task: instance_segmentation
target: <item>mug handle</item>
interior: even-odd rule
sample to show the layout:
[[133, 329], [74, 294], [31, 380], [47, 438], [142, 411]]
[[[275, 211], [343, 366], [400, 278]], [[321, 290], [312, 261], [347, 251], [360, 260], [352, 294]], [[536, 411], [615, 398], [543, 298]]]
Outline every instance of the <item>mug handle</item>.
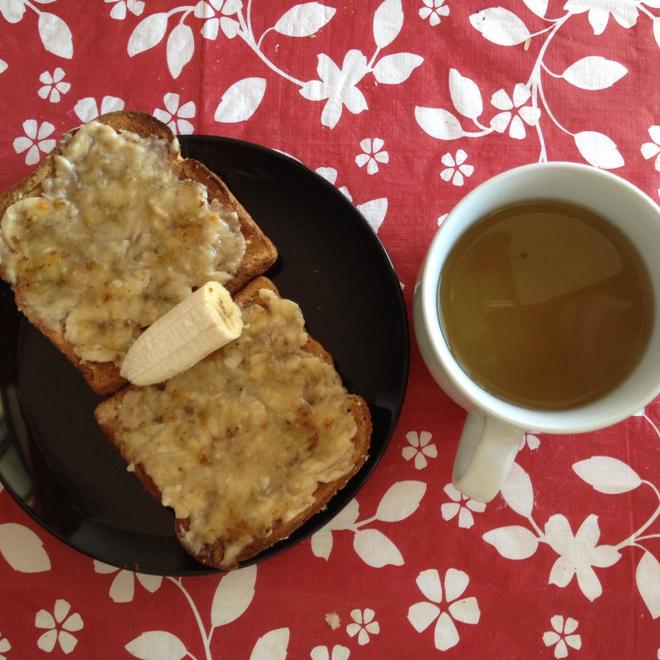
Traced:
[[478, 501], [489, 502], [497, 495], [514, 461], [524, 435], [523, 430], [492, 416], [483, 416], [470, 411], [466, 419], [459, 444], [453, 470], [453, 482], [456, 488], [464, 494]]

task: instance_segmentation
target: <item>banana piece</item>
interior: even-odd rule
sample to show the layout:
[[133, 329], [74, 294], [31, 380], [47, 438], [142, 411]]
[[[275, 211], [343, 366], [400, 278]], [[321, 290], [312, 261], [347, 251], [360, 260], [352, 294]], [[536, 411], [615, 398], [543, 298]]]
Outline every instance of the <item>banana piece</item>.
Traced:
[[204, 285], [157, 320], [135, 341], [126, 354], [121, 367], [120, 375], [139, 387], [161, 382], [188, 369], [211, 353], [239, 337], [243, 327], [240, 309], [232, 299], [228, 291], [219, 282], [211, 281]]

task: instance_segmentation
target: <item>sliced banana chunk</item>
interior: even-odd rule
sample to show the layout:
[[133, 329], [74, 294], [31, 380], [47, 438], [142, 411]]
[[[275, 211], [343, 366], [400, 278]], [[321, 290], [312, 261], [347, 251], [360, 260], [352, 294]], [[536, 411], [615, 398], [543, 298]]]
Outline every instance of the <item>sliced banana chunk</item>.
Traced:
[[121, 367], [121, 375], [135, 385], [144, 386], [164, 381], [186, 370], [211, 353], [239, 337], [242, 331], [243, 325], [240, 309], [232, 299], [228, 291], [219, 283], [213, 281], [205, 284], [192, 294], [161, 317], [144, 332], [128, 350]]

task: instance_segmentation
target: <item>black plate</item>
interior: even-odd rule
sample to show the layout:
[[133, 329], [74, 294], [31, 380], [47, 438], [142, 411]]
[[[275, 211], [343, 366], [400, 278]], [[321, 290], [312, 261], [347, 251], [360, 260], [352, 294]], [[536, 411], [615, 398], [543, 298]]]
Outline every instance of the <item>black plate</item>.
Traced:
[[[261, 146], [225, 138], [192, 136], [181, 138], [183, 154], [200, 160], [222, 177], [278, 248], [281, 257], [268, 274], [283, 294], [301, 305], [310, 333], [332, 353], [348, 390], [362, 395], [369, 404], [373, 422], [372, 446], [368, 462], [326, 508], [284, 541], [260, 554], [259, 560], [292, 546], [327, 523], [358, 491], [382, 455], [392, 433], [402, 405], [407, 380], [409, 344], [407, 319], [400, 286], [388, 257], [372, 229], [347, 199], [327, 182], [295, 160]], [[151, 498], [132, 475], [94, 422], [93, 409], [99, 400], [61, 353], [17, 312], [8, 286], [0, 285], [0, 477], [21, 506], [40, 524], [70, 546], [108, 563], [149, 573], [180, 575], [211, 572], [184, 552], [174, 536], [173, 514]]]

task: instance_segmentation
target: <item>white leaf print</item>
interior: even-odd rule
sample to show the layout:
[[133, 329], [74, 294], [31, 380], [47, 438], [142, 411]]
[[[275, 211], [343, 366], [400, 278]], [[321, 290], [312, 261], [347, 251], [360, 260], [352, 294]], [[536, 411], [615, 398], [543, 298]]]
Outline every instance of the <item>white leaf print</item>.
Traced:
[[404, 560], [399, 550], [389, 538], [379, 531], [374, 529], [367, 529], [356, 532], [353, 545], [356, 552], [365, 563], [371, 567], [380, 568], [387, 565], [393, 565], [400, 566], [404, 564]]
[[148, 631], [140, 635], [125, 646], [126, 650], [132, 655], [143, 660], [180, 660], [185, 657], [188, 653], [187, 649], [178, 637], [166, 631]]
[[378, 506], [375, 516], [376, 519], [385, 522], [397, 522], [403, 520], [411, 515], [416, 511], [426, 491], [427, 486], [426, 483], [419, 481], [400, 481], [391, 486], [383, 496]]
[[604, 169], [615, 169], [621, 167], [625, 164], [623, 158], [619, 152], [615, 143], [607, 136], [601, 133], [592, 131], [585, 131], [576, 134], [574, 137], [577, 148], [584, 159], [593, 166]]
[[40, 538], [32, 531], [23, 525], [12, 523], [0, 524], [0, 553], [14, 570], [26, 573], [34, 573], [48, 571], [51, 567], [51, 563]]
[[638, 487], [641, 483], [641, 479], [629, 465], [617, 459], [606, 456], [594, 456], [590, 458], [573, 464], [572, 468], [581, 479], [586, 482], [599, 492], [607, 494], [618, 494], [628, 492]]
[[351, 529], [359, 516], [359, 505], [357, 500], [353, 499], [328, 524], [328, 528], [332, 530], [344, 530]]
[[468, 118], [474, 119], [480, 116], [483, 111], [483, 103], [481, 94], [478, 85], [472, 80], [461, 75], [456, 69], [452, 68], [449, 74], [449, 85], [450, 95], [455, 108], [462, 115]]
[[7, 70], [8, 66], [6, 62], [4, 60], [0, 59], [0, 74]]
[[492, 530], [484, 534], [482, 538], [488, 543], [494, 546], [500, 555], [508, 559], [521, 560], [531, 557], [535, 553], [538, 546], [538, 538], [527, 528], [520, 526], [507, 526]]
[[403, 13], [401, 0], [384, 0], [376, 10], [374, 15], [373, 26], [373, 33], [376, 45], [380, 49], [384, 48], [393, 42], [398, 35], [403, 25]]
[[38, 23], [38, 29], [41, 40], [45, 49], [55, 55], [68, 59], [73, 58], [73, 47], [72, 36], [69, 28], [63, 20], [54, 14], [46, 12], [42, 12], [39, 16]]
[[139, 22], [131, 34], [128, 41], [127, 50], [129, 57], [133, 57], [136, 55], [152, 48], [162, 40], [165, 34], [167, 27], [168, 17], [167, 13], [161, 12], [150, 15]]
[[248, 120], [255, 112], [262, 100], [266, 89], [266, 79], [257, 77], [243, 79], [231, 85], [223, 95], [214, 115], [215, 122], [235, 123]]
[[295, 6], [288, 10], [276, 23], [273, 29], [277, 32], [284, 35], [294, 37], [306, 37], [314, 34], [328, 23], [332, 19], [336, 12], [335, 8], [323, 5], [317, 2], [307, 2]]
[[513, 12], [501, 7], [492, 7], [473, 14], [469, 18], [471, 25], [484, 36], [487, 40], [498, 45], [507, 46], [513, 46], [524, 42], [531, 36], [529, 31], [521, 19], [516, 16]]
[[403, 52], [385, 56], [378, 61], [373, 70], [374, 76], [379, 83], [386, 84], [398, 84], [403, 82], [408, 79], [414, 69], [423, 63], [423, 57], [410, 53]]
[[313, 535], [311, 539], [311, 547], [313, 554], [317, 557], [328, 560], [333, 546], [333, 540], [332, 531], [329, 529], [323, 529]]
[[251, 566], [229, 573], [221, 579], [215, 592], [211, 610], [211, 623], [214, 628], [230, 623], [237, 619], [246, 611], [254, 596], [257, 570], [255, 566]]
[[528, 518], [532, 514], [534, 496], [531, 481], [525, 470], [518, 464], [514, 462], [509, 473], [502, 486], [501, 491], [503, 497], [508, 506], [514, 511], [520, 515]]
[[0, 3], [0, 13], [6, 21], [12, 24], [19, 23], [25, 13], [25, 6], [22, 0], [2, 0]]
[[424, 131], [431, 136], [438, 139], [451, 140], [459, 138], [463, 135], [463, 131], [457, 118], [449, 112], [440, 108], [430, 108], [417, 106], [415, 109], [415, 117], [417, 122]]
[[524, 4], [528, 7], [528, 9], [538, 16], [544, 17], [546, 13], [548, 5], [548, 0], [523, 0]]
[[658, 46], [660, 47], [660, 17], [656, 17], [653, 21], [653, 31], [654, 37]]
[[590, 56], [578, 60], [567, 68], [562, 75], [564, 79], [576, 87], [587, 90], [599, 90], [607, 88], [611, 86], [626, 75], [627, 71], [626, 67], [618, 62], [598, 56]]
[[178, 24], [169, 35], [167, 43], [167, 63], [171, 74], [174, 79], [178, 78], [183, 68], [191, 59], [193, 55], [195, 46], [193, 31], [187, 24]]
[[636, 583], [641, 596], [649, 611], [653, 619], [660, 617], [660, 562], [649, 552], [645, 552], [638, 565], [636, 571]]
[[364, 203], [357, 206], [358, 211], [363, 214], [365, 218], [376, 234], [383, 222], [387, 212], [388, 204], [387, 198], [378, 198]]
[[250, 660], [283, 660], [286, 658], [290, 634], [289, 628], [280, 628], [272, 630], [260, 637], [258, 639], [250, 655]]

